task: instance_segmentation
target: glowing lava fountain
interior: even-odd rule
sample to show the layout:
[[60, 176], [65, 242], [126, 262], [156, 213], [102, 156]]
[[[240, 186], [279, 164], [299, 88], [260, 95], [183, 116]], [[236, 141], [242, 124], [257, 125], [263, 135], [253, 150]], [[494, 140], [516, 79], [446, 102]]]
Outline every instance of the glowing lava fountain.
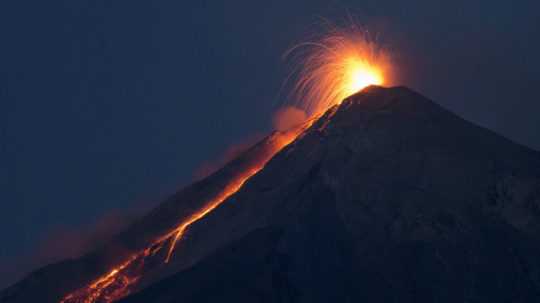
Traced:
[[79, 303], [112, 302], [122, 298], [134, 291], [137, 283], [145, 273], [157, 266], [153, 259], [164, 256], [165, 264], [169, 262], [178, 241], [182, 239], [189, 227], [219, 206], [242, 187], [245, 182], [262, 169], [273, 156], [293, 141], [310, 126], [328, 108], [339, 103], [347, 97], [372, 84], [379, 85], [387, 83], [386, 76], [389, 69], [389, 61], [387, 55], [366, 39], [366, 35], [355, 31], [339, 31], [335, 30], [319, 42], [301, 43], [287, 53], [302, 54], [295, 70], [296, 82], [293, 93], [300, 107], [306, 111], [311, 118], [299, 126], [284, 132], [276, 132], [267, 138], [263, 149], [251, 149], [255, 160], [235, 174], [215, 196], [202, 204], [203, 207], [181, 222], [173, 229], [156, 238], [143, 249], [128, 256], [124, 262], [119, 264], [88, 285], [65, 296], [60, 303]]
[[330, 25], [325, 34], [314, 42], [306, 42], [296, 45], [286, 52], [284, 57], [292, 60], [293, 68], [288, 80], [294, 80], [290, 99], [294, 100], [298, 107], [303, 108], [311, 117], [320, 114], [330, 107], [339, 104], [346, 98], [370, 85], [388, 85], [391, 81], [391, 62], [389, 52], [383, 48], [375, 41], [371, 39], [369, 34], [354, 24], [347, 28], [341, 28]]

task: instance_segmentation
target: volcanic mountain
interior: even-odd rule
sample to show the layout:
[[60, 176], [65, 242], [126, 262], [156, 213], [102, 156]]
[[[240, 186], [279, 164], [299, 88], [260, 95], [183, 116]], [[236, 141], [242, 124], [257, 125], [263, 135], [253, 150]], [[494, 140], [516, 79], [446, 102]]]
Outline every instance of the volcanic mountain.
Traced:
[[[299, 128], [300, 135], [274, 155], [266, 151], [287, 133], [274, 133], [207, 178], [183, 189], [106, 245], [85, 256], [44, 267], [1, 293], [0, 302], [58, 302], [67, 294], [82, 288], [135, 252], [147, 246], [157, 236], [191, 215], [242, 171], [264, 158], [265, 165], [254, 171], [223, 202], [191, 224], [177, 244], [168, 263], [162, 263], [165, 253], [151, 247], [148, 259], [137, 268], [137, 278], [123, 302], [294, 302], [540, 302], [540, 153], [517, 144], [460, 118], [426, 98], [404, 87], [385, 88], [370, 86], [333, 107], [320, 117]], [[104, 296], [90, 302], [106, 302]]]

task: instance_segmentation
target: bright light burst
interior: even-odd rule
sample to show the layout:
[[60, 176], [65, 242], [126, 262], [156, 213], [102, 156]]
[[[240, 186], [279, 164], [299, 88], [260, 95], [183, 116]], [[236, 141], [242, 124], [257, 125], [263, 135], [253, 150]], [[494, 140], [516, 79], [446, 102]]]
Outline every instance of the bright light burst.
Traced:
[[284, 55], [288, 58], [292, 57], [294, 68], [288, 80], [296, 80], [293, 89], [292, 98], [297, 105], [307, 111], [310, 116], [320, 113], [333, 105], [341, 103], [344, 99], [370, 85], [381, 85], [388, 84], [391, 73], [391, 64], [388, 52], [378, 45], [375, 40], [369, 38], [369, 34], [356, 26], [351, 26], [347, 28], [340, 28], [333, 26], [315, 42], [307, 42], [296, 45]]

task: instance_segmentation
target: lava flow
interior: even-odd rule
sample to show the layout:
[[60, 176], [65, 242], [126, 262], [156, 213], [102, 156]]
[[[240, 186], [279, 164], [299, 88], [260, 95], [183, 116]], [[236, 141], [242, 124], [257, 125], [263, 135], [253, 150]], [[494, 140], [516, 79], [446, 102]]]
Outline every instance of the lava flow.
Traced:
[[238, 191], [247, 180], [261, 170], [264, 166], [277, 152], [290, 143], [314, 121], [310, 120], [300, 126], [285, 132], [275, 132], [265, 141], [266, 145], [254, 152], [259, 153], [254, 157], [257, 161], [239, 173], [213, 198], [203, 205], [204, 207], [179, 224], [175, 229], [159, 237], [141, 251], [132, 255], [124, 262], [114, 268], [87, 286], [75, 291], [63, 298], [60, 302], [65, 303], [113, 302], [127, 295], [132, 291], [134, 286], [148, 269], [147, 261], [156, 256], [169, 244], [166, 252], [165, 263], [169, 261], [176, 245], [190, 225], [202, 218], [221, 204], [229, 197]]
[[156, 258], [164, 257], [165, 264], [169, 262], [177, 243], [184, 235], [191, 225], [212, 211], [243, 187], [244, 183], [263, 168], [268, 161], [278, 152], [293, 141], [313, 123], [321, 113], [330, 107], [340, 103], [343, 99], [371, 84], [384, 84], [389, 62], [387, 56], [376, 48], [375, 44], [368, 41], [364, 35], [357, 32], [334, 31], [317, 43], [303, 43], [292, 49], [290, 53], [303, 49], [307, 50], [299, 63], [296, 73], [295, 98], [311, 118], [299, 126], [285, 132], [276, 132], [265, 140], [267, 145], [263, 149], [248, 151], [256, 154], [248, 166], [242, 169], [211, 199], [205, 203], [201, 209], [194, 213], [170, 231], [155, 239], [144, 249], [131, 255], [123, 262], [86, 286], [67, 295], [59, 302], [64, 303], [79, 303], [112, 302], [124, 297], [134, 291], [137, 283], [145, 273], [159, 266], [164, 261], [156, 262]]

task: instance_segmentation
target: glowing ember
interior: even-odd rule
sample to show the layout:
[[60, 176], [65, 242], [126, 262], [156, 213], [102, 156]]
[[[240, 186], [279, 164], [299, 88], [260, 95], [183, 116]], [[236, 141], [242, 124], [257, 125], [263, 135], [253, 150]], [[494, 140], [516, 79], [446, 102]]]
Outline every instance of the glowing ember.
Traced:
[[297, 45], [288, 51], [284, 56], [293, 58], [294, 67], [290, 77], [296, 79], [292, 97], [298, 105], [306, 110], [310, 115], [319, 114], [332, 106], [340, 103], [347, 97], [370, 85], [381, 85], [388, 84], [391, 70], [391, 63], [388, 53], [380, 47], [373, 41], [369, 39], [369, 35], [354, 25], [346, 29], [332, 27], [318, 42], [308, 42]]

